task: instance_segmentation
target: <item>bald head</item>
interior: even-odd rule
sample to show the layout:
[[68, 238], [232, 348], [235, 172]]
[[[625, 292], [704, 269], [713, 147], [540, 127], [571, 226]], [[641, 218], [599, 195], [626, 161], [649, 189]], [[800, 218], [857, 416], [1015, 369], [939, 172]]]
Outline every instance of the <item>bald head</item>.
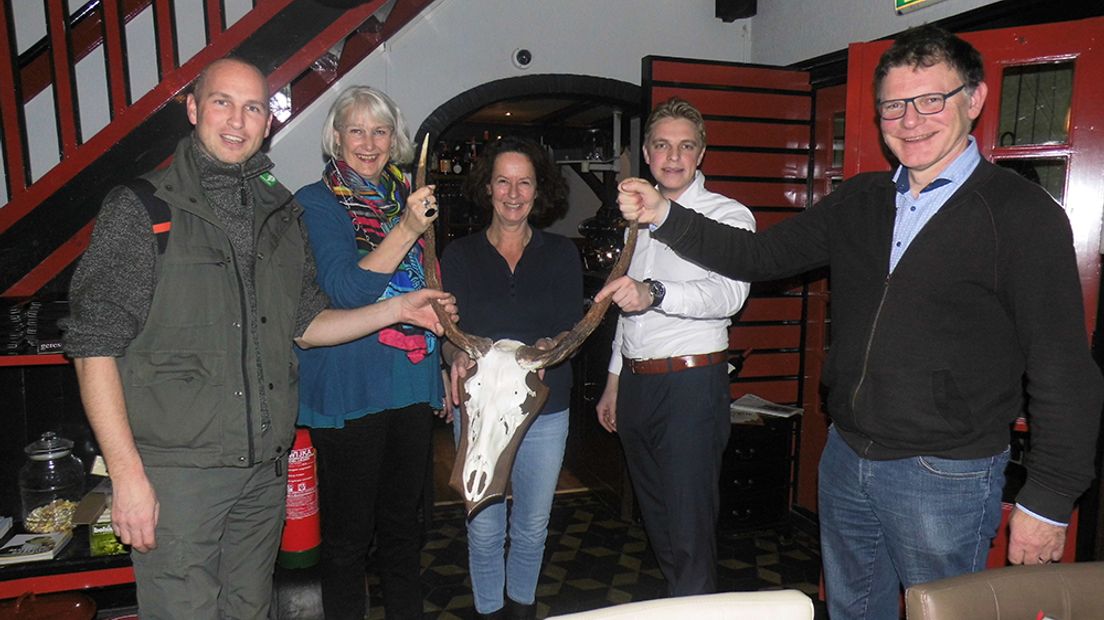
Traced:
[[211, 74], [222, 68], [233, 66], [245, 71], [253, 73], [262, 85], [265, 102], [269, 99], [270, 95], [266, 78], [259, 68], [247, 61], [237, 58], [230, 57], [217, 60], [205, 67], [196, 79], [193, 84], [192, 92], [197, 95], [205, 88]]
[[271, 116], [268, 103], [269, 93], [265, 76], [252, 64], [236, 59], [223, 59], [213, 63], [204, 70], [197, 80], [192, 94], [187, 96], [187, 111], [190, 122], [196, 127], [196, 135], [201, 146], [211, 155], [220, 161], [231, 164], [243, 163], [259, 151], [265, 138], [269, 135]]

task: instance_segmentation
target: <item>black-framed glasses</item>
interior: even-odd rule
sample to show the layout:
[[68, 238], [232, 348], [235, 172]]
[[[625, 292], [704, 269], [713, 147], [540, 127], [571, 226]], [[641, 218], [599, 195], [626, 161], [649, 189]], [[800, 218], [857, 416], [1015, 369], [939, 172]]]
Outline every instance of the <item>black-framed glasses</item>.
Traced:
[[896, 120], [905, 116], [908, 103], [912, 103], [918, 114], [925, 115], [930, 115], [942, 112], [945, 108], [947, 98], [951, 97], [964, 89], [966, 84], [946, 93], [928, 93], [909, 98], [895, 99], [877, 102], [877, 110], [881, 120]]

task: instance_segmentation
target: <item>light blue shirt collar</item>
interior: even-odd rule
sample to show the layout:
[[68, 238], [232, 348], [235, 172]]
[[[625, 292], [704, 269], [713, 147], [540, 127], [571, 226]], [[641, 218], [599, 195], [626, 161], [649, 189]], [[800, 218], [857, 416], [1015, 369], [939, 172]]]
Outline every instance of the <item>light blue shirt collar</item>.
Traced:
[[[974, 170], [980, 160], [980, 153], [977, 147], [975, 138], [971, 135], [967, 135], [968, 144], [964, 151], [934, 180], [921, 190], [921, 193], [930, 191], [949, 183], [957, 185], [962, 183]], [[894, 181], [897, 192], [903, 194], [910, 191], [910, 182], [907, 168], [900, 164], [894, 176]]]

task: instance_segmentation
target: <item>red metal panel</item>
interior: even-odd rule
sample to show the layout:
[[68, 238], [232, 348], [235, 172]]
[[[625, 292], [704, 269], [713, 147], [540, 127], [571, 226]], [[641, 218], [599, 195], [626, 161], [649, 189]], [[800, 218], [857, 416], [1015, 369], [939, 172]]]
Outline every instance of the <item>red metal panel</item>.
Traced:
[[78, 125], [77, 102], [73, 72], [69, 51], [69, 36], [67, 24], [68, 12], [63, 0], [47, 0], [47, 28], [50, 42], [53, 70], [54, 104], [58, 126], [62, 158], [68, 158], [74, 153], [78, 145]]
[[205, 16], [208, 42], [212, 41], [223, 32], [224, 20], [222, 5], [222, 0], [206, 0], [205, 5]]
[[801, 346], [801, 328], [800, 324], [782, 325], [750, 325], [736, 324], [731, 327], [729, 333], [729, 348], [735, 350], [778, 348], [797, 348]]
[[800, 373], [801, 359], [800, 353], [796, 352], [788, 353], [774, 353], [757, 350], [744, 360], [742, 369], [738, 375], [742, 378], [790, 376], [796, 376]]
[[[743, 181], [713, 180], [706, 178], [706, 187], [710, 190], [733, 198], [748, 206], [795, 207], [801, 208], [805, 206], [807, 190], [804, 180], [794, 180], [790, 182], [765, 182]], [[740, 174], [737, 170], [731, 174]]]
[[[13, 68], [16, 64], [17, 55], [14, 22], [9, 4], [6, 0], [0, 0], [0, 83], [12, 85], [12, 88], [0, 88], [0, 120], [3, 130], [4, 155], [9, 198], [20, 194], [27, 186], [26, 156], [27, 152], [26, 140], [22, 128], [25, 124], [19, 86], [16, 82]], [[7, 208], [0, 210], [1, 214]]]
[[[800, 440], [799, 471], [808, 473], [800, 477], [794, 503], [813, 512], [817, 512], [817, 475], [819, 459], [826, 440], [829, 421], [822, 407], [820, 380], [827, 355], [828, 337], [828, 283], [825, 277], [809, 283], [806, 314], [804, 374], [806, 378], [803, 388], [802, 400], [805, 410]], [[843, 171], [833, 165], [833, 118], [845, 110], [846, 84], [816, 90], [815, 147], [813, 185], [813, 204], [827, 194], [831, 187], [830, 175], [840, 176]]]
[[672, 59], [656, 59], [651, 63], [652, 80], [658, 82], [672, 82], [749, 87], [806, 91], [810, 90], [809, 73], [801, 71], [786, 71], [781, 69], [722, 63], [696, 62], [692, 60]]
[[154, 0], [154, 17], [158, 64], [160, 78], [164, 80], [166, 76], [177, 68], [177, 57], [174, 32], [174, 13], [172, 0]]
[[796, 297], [757, 297], [748, 299], [738, 317], [739, 321], [799, 321], [802, 317], [802, 298]]
[[700, 170], [707, 176], [730, 174], [734, 171], [740, 176], [791, 179], [803, 181], [809, 172], [809, 159], [807, 153], [754, 153], [713, 150], [707, 152]]
[[812, 101], [810, 97], [781, 94], [678, 88], [660, 86], [652, 89], [653, 102], [660, 102], [677, 95], [691, 102], [705, 115], [730, 116], [809, 121], [811, 116], [811, 107]]
[[706, 122], [707, 142], [710, 147], [720, 145], [731, 146], [804, 149], [809, 148], [809, 127], [798, 124], [768, 124], [760, 122], [746, 122], [709, 119]]
[[798, 403], [798, 382], [794, 380], [760, 381], [741, 381], [737, 380], [730, 385], [730, 395], [733, 400], [746, 394], [751, 393], [771, 401], [782, 404], [793, 404]]
[[[64, 354], [43, 354], [41, 355], [0, 355], [0, 367], [18, 366], [67, 365], [69, 361]], [[0, 599], [5, 598], [0, 595]]]
[[134, 583], [134, 574], [131, 566], [118, 568], [79, 572], [64, 573], [4, 581], [0, 581], [0, 599], [17, 597], [26, 592], [33, 592], [39, 594], [76, 590]]
[[111, 118], [115, 118], [123, 112], [129, 103], [129, 94], [127, 68], [127, 61], [125, 51], [125, 24], [117, 3], [110, 0], [102, 3], [103, 17], [103, 36], [111, 113]]

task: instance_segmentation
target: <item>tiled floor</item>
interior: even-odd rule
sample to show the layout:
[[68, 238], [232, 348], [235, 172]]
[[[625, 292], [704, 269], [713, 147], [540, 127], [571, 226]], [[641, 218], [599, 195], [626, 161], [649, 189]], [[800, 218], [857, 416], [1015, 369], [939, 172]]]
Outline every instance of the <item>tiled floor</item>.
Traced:
[[[589, 610], [631, 601], [661, 598], [667, 591], [651, 552], [641, 524], [621, 517], [621, 507], [615, 494], [590, 490], [566, 468], [561, 475], [551, 517], [544, 564], [537, 591], [538, 617]], [[443, 620], [463, 620], [475, 617], [467, 564], [465, 517], [458, 495], [446, 486], [453, 453], [449, 434], [440, 428], [435, 439], [435, 494], [438, 500], [422, 553], [425, 617]], [[820, 564], [817, 540], [800, 527], [783, 527], [744, 532], [721, 532], [718, 541], [719, 560], [718, 575], [720, 591], [737, 591], [796, 588], [816, 598]], [[322, 618], [316, 578], [311, 571], [277, 571], [279, 618], [302, 620]], [[379, 620], [386, 617], [373, 567], [369, 565], [370, 620]]]
[[[666, 589], [640, 524], [620, 520], [615, 509], [594, 492], [559, 493], [554, 503], [544, 566], [537, 590], [538, 617], [589, 610], [625, 602], [663, 597]], [[820, 566], [816, 540], [795, 528], [740, 533], [723, 533], [719, 541], [719, 585], [722, 592], [784, 588], [797, 588], [815, 597]], [[434, 527], [429, 533], [422, 557], [426, 617], [447, 620], [474, 618], [468, 571], [463, 510], [458, 506], [437, 507]], [[385, 618], [374, 578], [370, 578], [371, 620]]]

